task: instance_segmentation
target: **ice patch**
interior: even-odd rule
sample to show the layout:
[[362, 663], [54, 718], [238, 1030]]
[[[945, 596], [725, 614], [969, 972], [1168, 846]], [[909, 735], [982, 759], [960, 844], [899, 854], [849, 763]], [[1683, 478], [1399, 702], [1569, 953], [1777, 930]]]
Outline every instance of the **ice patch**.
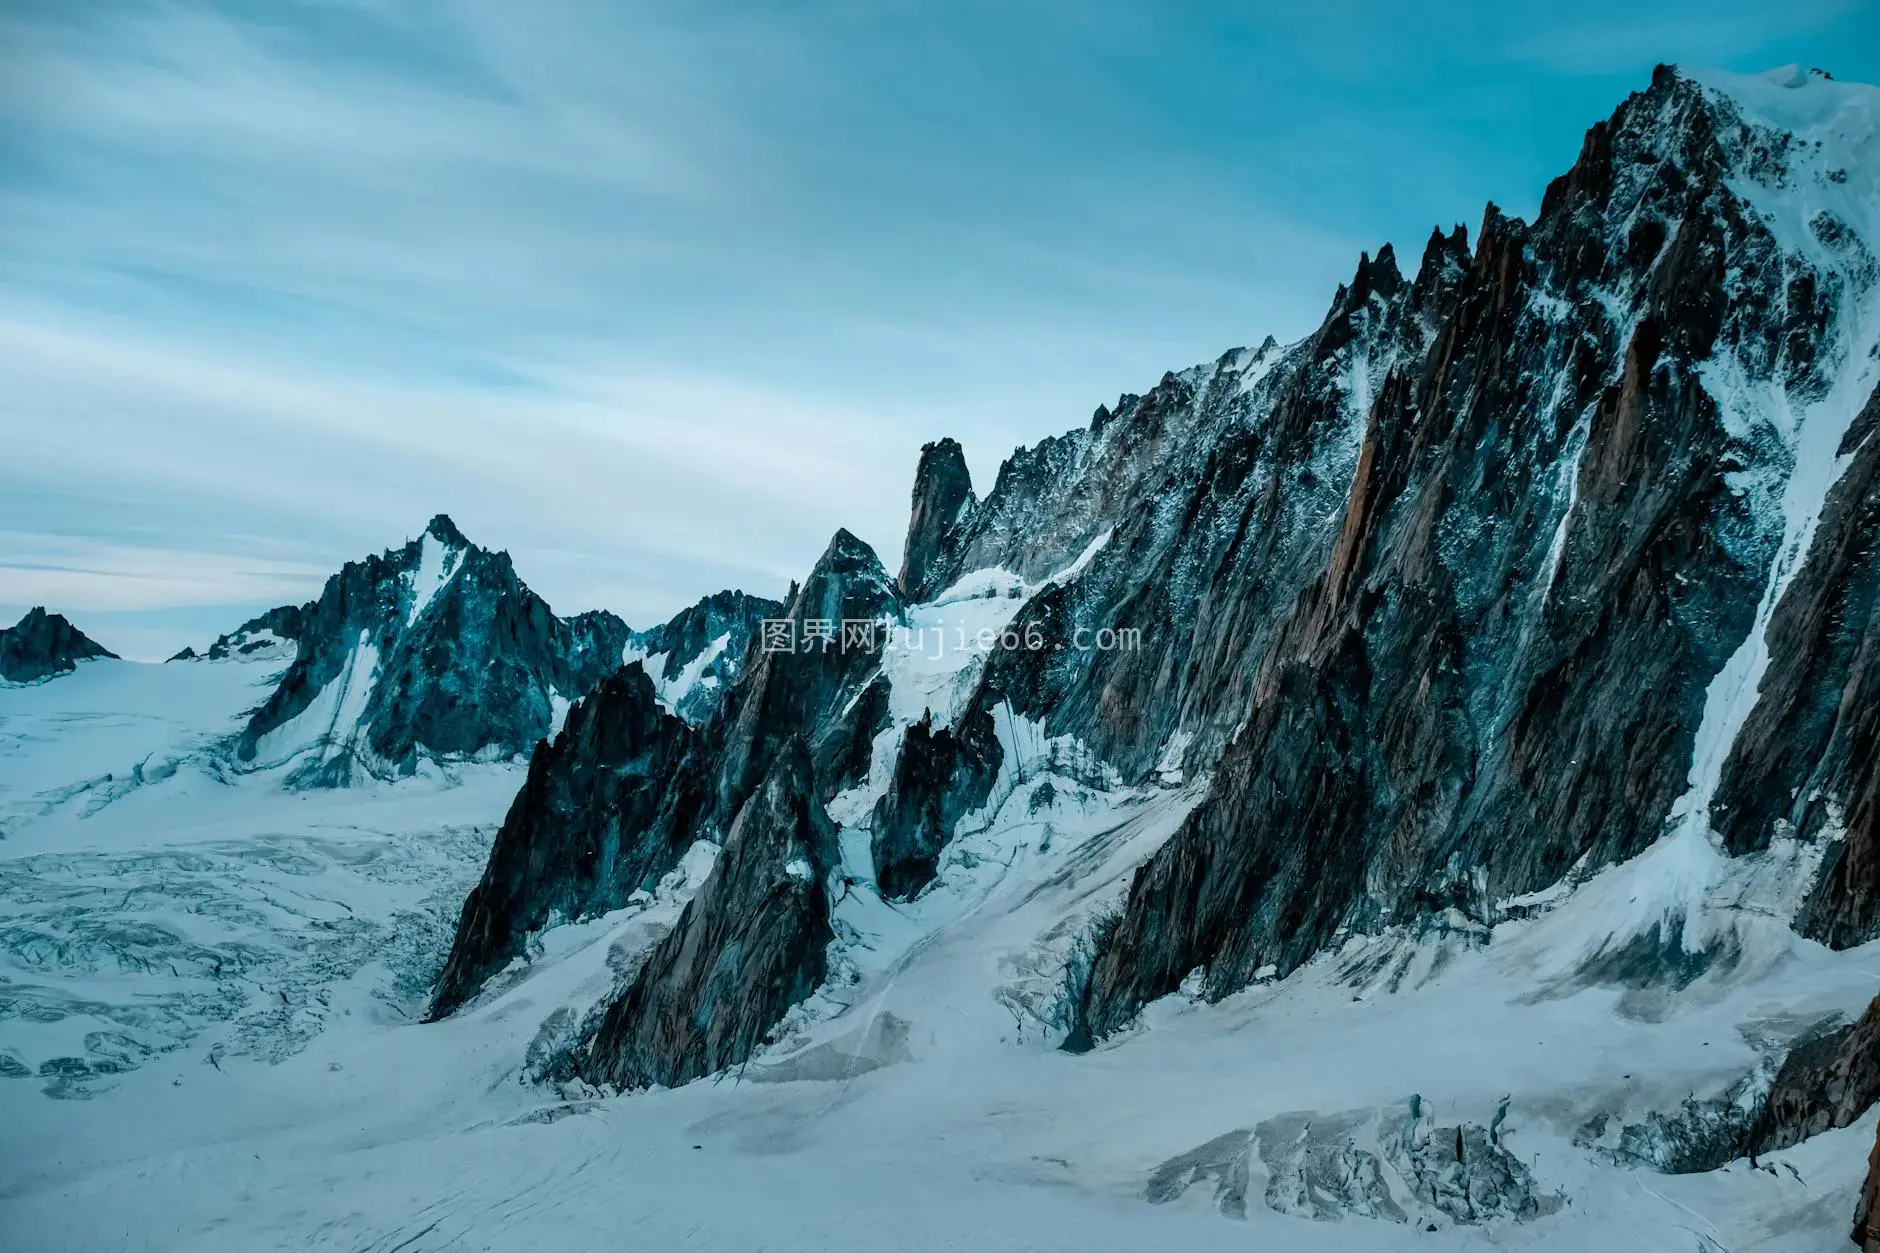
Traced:
[[970, 696], [989, 653], [1001, 646], [1001, 637], [1034, 589], [1013, 573], [996, 567], [966, 574], [929, 603], [909, 607], [903, 623], [888, 625], [882, 653], [882, 671], [890, 683], [890, 719], [898, 725], [912, 724], [931, 709], [937, 728], [951, 726]]
[[1071, 564], [1047, 579], [1046, 584], [1057, 585], [1068, 583], [1075, 580], [1112, 538], [1114, 528], [1107, 528], [1094, 538]]
[[420, 540], [421, 548], [419, 564], [410, 577], [409, 585], [410, 605], [406, 619], [407, 629], [415, 623], [454, 574], [461, 560], [462, 550], [448, 546], [426, 533]]
[[661, 700], [672, 708], [677, 708], [700, 683], [706, 671], [724, 652], [730, 642], [730, 633], [726, 632], [715, 638], [695, 658], [669, 679], [663, 677], [664, 659], [662, 654], [662, 677], [659, 683]]
[[378, 651], [367, 630], [361, 629], [346, 669], [321, 689], [303, 712], [257, 739], [254, 769], [269, 769], [310, 753], [321, 763], [366, 751], [359, 742], [360, 722], [371, 696], [373, 680], [378, 664]]
[[1805, 944], [1790, 926], [1813, 884], [1832, 832], [1815, 842], [1777, 837], [1763, 852], [1727, 857], [1704, 830], [1687, 823], [1632, 860], [1606, 867], [1581, 882], [1575, 875], [1544, 894], [1520, 901], [1521, 912], [1539, 908], [1539, 918], [1503, 922], [1493, 932], [1503, 957], [1534, 973], [1549, 994], [1600, 985], [1626, 989], [1630, 1013], [1668, 1013], [1679, 994], [1697, 984], [1705, 996], [1715, 996], [1727, 985], [1754, 981], [1780, 969]]
[[731, 634], [727, 632], [715, 638], [695, 657], [670, 676], [666, 672], [672, 658], [670, 651], [647, 655], [638, 645], [628, 644], [622, 651], [622, 665], [639, 662], [654, 686], [656, 699], [667, 712], [677, 714], [684, 701], [695, 691], [717, 685], [717, 676], [705, 673], [723, 655], [729, 644]]

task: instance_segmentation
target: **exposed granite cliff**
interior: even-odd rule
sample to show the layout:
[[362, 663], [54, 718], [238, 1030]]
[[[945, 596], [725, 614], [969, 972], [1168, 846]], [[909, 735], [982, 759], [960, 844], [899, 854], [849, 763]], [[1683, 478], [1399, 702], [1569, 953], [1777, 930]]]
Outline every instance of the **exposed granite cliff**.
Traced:
[[933, 879], [939, 855], [963, 816], [985, 803], [1003, 755], [989, 713], [976, 707], [967, 714], [959, 728], [934, 729], [931, 710], [906, 731], [891, 784], [872, 814], [871, 852], [878, 889], [887, 898], [913, 897]]
[[[554, 915], [572, 919], [613, 908], [669, 870], [696, 839], [723, 842], [787, 745], [808, 764], [785, 772], [818, 806], [868, 771], [870, 741], [887, 719], [886, 686], [878, 680], [886, 625], [900, 614], [900, 598], [871, 548], [840, 530], [785, 608], [753, 598], [724, 602], [717, 612], [784, 623], [784, 638], [752, 643], [702, 727], [658, 713], [658, 691], [640, 662], [630, 666], [570, 713], [569, 726], [553, 745], [538, 749], [526, 784], [496, 840], [485, 877], [467, 905], [434, 998], [433, 1017], [451, 1012], [522, 947], [524, 937]], [[700, 926], [717, 926], [710, 913], [737, 898], [720, 891], [695, 902]], [[878, 624], [868, 639], [843, 638], [843, 622]], [[675, 628], [662, 642], [683, 649], [685, 628]], [[714, 629], [707, 618], [694, 640]]]
[[523, 948], [527, 935], [558, 915], [569, 920], [620, 907], [639, 889], [649, 889], [684, 853], [687, 833], [659, 824], [667, 786], [696, 736], [685, 722], [660, 708], [651, 680], [637, 661], [614, 673], [573, 706], [554, 741], [537, 743], [525, 782], [496, 837], [484, 875], [465, 903], [450, 957], [436, 985], [430, 1013], [434, 1019], [452, 1012]]
[[1875, 1144], [1870, 1153], [1866, 1180], [1857, 1208], [1852, 1238], [1863, 1253], [1880, 1253], [1880, 1131], [1877, 1131]]
[[1880, 1099], [1880, 999], [1875, 1000], [1857, 1022], [1803, 1039], [1788, 1054], [1749, 1133], [1745, 1149], [1751, 1156], [1788, 1148], [1818, 1134], [1850, 1125]]
[[970, 475], [960, 443], [950, 438], [923, 445], [917, 469], [902, 569], [897, 582], [900, 593], [911, 602], [929, 599], [944, 587], [934, 577], [946, 568], [941, 565], [942, 555], [961, 533], [974, 501]]
[[[1718, 378], [1746, 378], [1801, 410], [1846, 384], [1834, 372], [1871, 352], [1849, 307], [1820, 295], [1874, 283], [1871, 258], [1848, 246], [1822, 257], [1779, 240], [1749, 196], [1821, 174], [1788, 162], [1789, 142], [1738, 115], [1732, 102], [1667, 69], [1589, 135], [1576, 168], [1551, 186], [1533, 226], [1489, 212], [1469, 267], [1451, 281], [1446, 241], [1432, 239], [1415, 283], [1402, 284], [1381, 253], [1334, 306], [1334, 320], [1362, 290], [1398, 343], [1362, 393], [1363, 435], [1331, 554], [1284, 614], [1252, 671], [1244, 728], [1223, 755], [1210, 796], [1136, 877], [1121, 920], [1095, 966], [1084, 1006], [1094, 1034], [1113, 1030], [1199, 967], [1209, 996], [1237, 991], [1263, 966], [1289, 972], [1347, 928], [1369, 929], [1445, 905], [1490, 918], [1495, 900], [1552, 884], [1571, 867], [1625, 859], [1656, 840], [1677, 811], [1705, 815], [1706, 692], [1752, 631], [1778, 565], [1800, 434], [1775, 427], [1750, 390], [1716, 396]], [[1853, 410], [1816, 419], [1849, 429]]]
[[[853, 728], [838, 726], [845, 714], [851, 719], [877, 713], [880, 708], [859, 699], [879, 669], [886, 629], [878, 629], [870, 641], [844, 640], [843, 623], [888, 623], [899, 619], [903, 601], [872, 549], [845, 529], [837, 532], [779, 620], [788, 623], [789, 648], [760, 649], [723, 708], [723, 725], [709, 729], [707, 746], [712, 756], [708, 822], [724, 831], [786, 742], [802, 736], [819, 771], [815, 786], [824, 796], [846, 783], [855, 763]], [[848, 770], [830, 771], [837, 761], [847, 763]]]
[[1836, 947], [1856, 946], [1880, 935], [1880, 547], [1880, 437], [1880, 390], [1876, 390], [1836, 451], [1848, 463], [1826, 500], [1809, 555], [1769, 622], [1769, 665], [1760, 682], [1758, 699], [1723, 766], [1711, 820], [1733, 852], [1755, 851], [1780, 834], [1830, 841], [1822, 877], [1799, 922], [1802, 932]]
[[672, 930], [659, 944], [624, 995], [610, 1007], [589, 1049], [584, 1073], [593, 1080], [627, 1088], [678, 1084], [745, 1061], [790, 1008], [808, 996], [823, 979], [831, 930], [828, 879], [838, 859], [835, 829], [815, 795], [813, 768], [801, 741], [792, 739], [773, 754], [767, 774], [738, 814], [715, 866]]

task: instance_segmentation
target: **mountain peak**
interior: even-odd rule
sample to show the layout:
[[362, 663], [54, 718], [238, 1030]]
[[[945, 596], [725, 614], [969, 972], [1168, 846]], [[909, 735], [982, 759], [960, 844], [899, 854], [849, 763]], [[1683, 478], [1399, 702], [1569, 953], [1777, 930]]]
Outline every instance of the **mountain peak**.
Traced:
[[423, 533], [453, 548], [469, 548], [470, 543], [447, 514], [439, 513], [431, 518]]
[[43, 606], [34, 606], [12, 628], [0, 629], [0, 680], [23, 683], [37, 681], [72, 671], [78, 661], [96, 658], [117, 658], [115, 654], [98, 645], [61, 615], [49, 613]]
[[1337, 287], [1326, 321], [1347, 317], [1364, 308], [1374, 296], [1387, 301], [1396, 295], [1404, 282], [1397, 265], [1393, 246], [1388, 242], [1379, 247], [1374, 257], [1370, 252], [1362, 252], [1352, 280]]
[[866, 552], [871, 556], [875, 555], [873, 548], [846, 528], [838, 528], [826, 548], [826, 552], [831, 553], [841, 552], [850, 553]]
[[960, 443], [949, 437], [923, 446], [916, 475], [902, 569], [897, 584], [903, 596], [921, 601], [938, 588], [929, 586], [932, 569], [943, 547], [947, 535], [973, 508], [974, 500], [971, 477]]
[[254, 712], [235, 743], [236, 759], [257, 769], [294, 764], [287, 781], [293, 786], [347, 784], [357, 772], [389, 778], [414, 772], [420, 757], [512, 756], [525, 752], [555, 725], [557, 699], [572, 700], [618, 666], [631, 632], [618, 618], [601, 612], [563, 620], [517, 576], [509, 555], [471, 545], [446, 514], [433, 517], [419, 538], [343, 566], [325, 585], [319, 598], [296, 611], [275, 611], [281, 621], [251, 623], [292, 644], [292, 659], [273, 694]]
[[901, 600], [894, 581], [886, 572], [873, 548], [845, 528], [837, 531], [809, 575], [789, 603], [788, 615], [799, 620], [869, 618], [899, 611]]

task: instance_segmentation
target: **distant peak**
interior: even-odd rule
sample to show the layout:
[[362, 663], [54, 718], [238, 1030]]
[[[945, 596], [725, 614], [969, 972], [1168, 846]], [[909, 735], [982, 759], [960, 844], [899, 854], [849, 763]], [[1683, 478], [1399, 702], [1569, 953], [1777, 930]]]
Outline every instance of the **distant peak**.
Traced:
[[470, 546], [469, 542], [447, 514], [439, 513], [429, 521], [424, 533], [451, 547], [461, 548]]
[[1764, 72], [1756, 76], [1779, 87], [1794, 89], [1806, 87], [1814, 80], [1833, 81], [1833, 74], [1818, 68], [1805, 68], [1794, 62]]
[[872, 617], [884, 606], [898, 607], [898, 597], [873, 548], [847, 530], [838, 530], [809, 576], [790, 601], [790, 616], [829, 618]]
[[1368, 252], [1362, 252], [1351, 283], [1338, 285], [1328, 316], [1328, 321], [1349, 315], [1365, 307], [1373, 296], [1388, 300], [1396, 295], [1403, 282], [1392, 245], [1385, 242], [1374, 256]]
[[12, 682], [30, 682], [71, 671], [77, 661], [95, 658], [116, 658], [115, 654], [97, 644], [61, 615], [50, 613], [42, 606], [34, 606], [10, 629], [0, 629], [0, 678]]
[[1464, 224], [1457, 222], [1446, 236], [1439, 226], [1433, 226], [1431, 236], [1426, 245], [1426, 257], [1433, 253], [1459, 254], [1464, 260], [1468, 259], [1468, 231]]
[[1420, 299], [1426, 298], [1430, 292], [1444, 285], [1448, 278], [1467, 269], [1471, 261], [1466, 228], [1459, 224], [1446, 236], [1439, 227], [1433, 229], [1418, 267], [1415, 288]]

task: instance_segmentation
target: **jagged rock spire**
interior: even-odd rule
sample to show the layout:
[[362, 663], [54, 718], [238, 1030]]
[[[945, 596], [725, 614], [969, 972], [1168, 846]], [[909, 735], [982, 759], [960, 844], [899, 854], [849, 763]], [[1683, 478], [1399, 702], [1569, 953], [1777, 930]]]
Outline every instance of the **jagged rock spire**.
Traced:
[[61, 615], [48, 613], [44, 607], [33, 607], [12, 628], [0, 629], [0, 680], [19, 683], [34, 682], [72, 671], [79, 661], [100, 658], [115, 659], [117, 655], [98, 645]]
[[951, 437], [923, 445], [913, 487], [911, 512], [898, 588], [902, 596], [913, 603], [925, 600], [941, 589], [929, 584], [948, 535], [957, 527], [974, 503], [971, 479], [961, 445]]
[[423, 533], [453, 548], [464, 548], [469, 546], [470, 542], [447, 514], [439, 513], [431, 518]]

